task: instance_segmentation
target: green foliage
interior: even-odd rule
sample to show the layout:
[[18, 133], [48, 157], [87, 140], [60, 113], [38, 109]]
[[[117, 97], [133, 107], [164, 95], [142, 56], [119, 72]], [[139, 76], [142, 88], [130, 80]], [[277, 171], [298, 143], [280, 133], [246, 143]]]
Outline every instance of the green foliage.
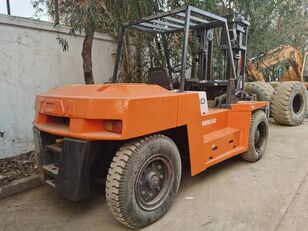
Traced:
[[[59, 6], [60, 23], [67, 25], [71, 27], [70, 33], [74, 34], [75, 32], [86, 33], [89, 28], [100, 32], [107, 33], [117, 39], [119, 28], [124, 22], [136, 20], [145, 16], [173, 9], [188, 4], [195, 6], [219, 15], [227, 15], [234, 12], [238, 12], [242, 14], [250, 21], [248, 47], [248, 58], [259, 56], [269, 50], [282, 44], [291, 44], [298, 48], [303, 52], [308, 50], [308, 0], [195, 0], [155, 0], [151, 1], [141, 0], [86, 0], [82, 1], [74, 0], [65, 0]], [[162, 57], [162, 51], [159, 46], [161, 38], [154, 35], [146, 35], [134, 32], [125, 37], [125, 44], [122, 55], [122, 65], [120, 73], [121, 80], [127, 82], [138, 82], [146, 80], [147, 68], [165, 63]], [[173, 63], [179, 62], [180, 58], [181, 35], [168, 38], [173, 48], [170, 52], [174, 58]], [[33, 4], [37, 10], [43, 4], [47, 5], [51, 16], [55, 15], [53, 4], [51, 0], [35, 0]], [[58, 36], [59, 43], [68, 47], [68, 43]], [[134, 45], [129, 45], [128, 41]]]
[[48, 13], [52, 18], [53, 16], [52, 12], [50, 12], [49, 9], [53, 8], [51, 7], [52, 5], [51, 1], [41, 0], [31, 0], [32, 5], [34, 10], [34, 16], [35, 18], [39, 18], [44, 11], [45, 7], [46, 8], [48, 9]]
[[57, 38], [55, 39], [57, 39], [59, 44], [61, 45], [64, 52], [67, 51], [69, 51], [69, 46], [68, 42], [65, 38], [61, 37], [58, 35], [57, 34]]
[[302, 51], [307, 50], [308, 46], [307, 41], [308, 32], [307, 28], [308, 24], [307, 15], [307, 1], [295, 0], [270, 0], [266, 1], [262, 0], [254, 0], [250, 1], [242, 0], [236, 0], [236, 10], [246, 16], [250, 22], [249, 44], [249, 56], [252, 57], [257, 56], [269, 50], [282, 44], [288, 44], [293, 45]]

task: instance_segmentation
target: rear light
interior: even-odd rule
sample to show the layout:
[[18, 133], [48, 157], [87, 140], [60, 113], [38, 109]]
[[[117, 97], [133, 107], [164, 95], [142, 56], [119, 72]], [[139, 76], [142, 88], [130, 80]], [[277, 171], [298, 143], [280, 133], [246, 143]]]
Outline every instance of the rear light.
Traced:
[[120, 120], [104, 120], [104, 126], [106, 130], [112, 132], [120, 134], [122, 133], [122, 121]]

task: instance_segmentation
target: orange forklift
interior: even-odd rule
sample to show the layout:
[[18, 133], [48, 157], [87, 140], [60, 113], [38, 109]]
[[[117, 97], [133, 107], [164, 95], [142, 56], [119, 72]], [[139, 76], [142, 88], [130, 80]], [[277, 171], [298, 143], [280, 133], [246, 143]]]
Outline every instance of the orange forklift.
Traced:
[[[245, 75], [246, 50], [248, 22], [240, 15], [222, 17], [191, 6], [185, 6], [174, 10], [147, 17], [135, 22], [124, 24], [120, 33], [112, 83], [89, 85], [75, 85], [58, 87], [36, 97], [34, 131], [38, 165], [42, 182], [50, 185], [60, 194], [71, 200], [76, 201], [89, 196], [92, 182], [104, 173], [104, 166], [108, 166], [105, 181], [106, 199], [111, 212], [118, 221], [131, 228], [136, 229], [149, 225], [163, 216], [169, 209], [177, 193], [180, 184], [183, 161], [188, 160], [192, 176], [202, 172], [211, 166], [237, 155], [249, 162], [259, 161], [264, 153], [268, 137], [268, 103], [253, 101], [255, 97], [244, 92], [243, 87]], [[158, 35], [163, 44], [167, 67], [152, 67], [149, 71], [149, 84], [137, 84], [117, 83], [124, 34], [133, 30], [142, 33], [153, 33]], [[178, 81], [173, 79], [173, 71], [168, 40], [173, 33], [181, 34], [182, 41], [181, 75]], [[188, 59], [190, 37], [198, 38], [199, 50]], [[192, 67], [197, 78], [187, 75], [187, 61], [193, 62]], [[224, 75], [218, 76], [213, 72], [216, 64], [222, 64], [219, 69]], [[215, 49], [219, 49], [221, 60], [213, 57]], [[219, 35], [218, 45], [214, 45], [214, 33]]]

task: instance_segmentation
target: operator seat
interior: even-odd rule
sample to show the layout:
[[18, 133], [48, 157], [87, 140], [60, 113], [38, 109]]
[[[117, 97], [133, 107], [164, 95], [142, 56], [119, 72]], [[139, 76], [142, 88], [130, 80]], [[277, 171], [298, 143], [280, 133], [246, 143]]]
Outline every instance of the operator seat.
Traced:
[[165, 67], [153, 67], [149, 69], [149, 80], [150, 84], [156, 84], [160, 86], [166, 88], [164, 89], [171, 90], [172, 88], [172, 84], [171, 82], [169, 73], [167, 68]]

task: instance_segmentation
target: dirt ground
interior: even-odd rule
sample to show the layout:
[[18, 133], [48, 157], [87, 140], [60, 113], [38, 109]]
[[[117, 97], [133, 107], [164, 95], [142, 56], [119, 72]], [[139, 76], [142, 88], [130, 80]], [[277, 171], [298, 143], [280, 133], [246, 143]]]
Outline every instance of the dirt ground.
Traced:
[[[259, 231], [276, 230], [306, 230], [308, 225], [308, 120], [301, 127], [288, 127], [278, 126], [272, 123], [270, 127], [270, 137], [266, 153], [262, 160], [254, 164], [246, 163], [237, 157], [226, 161], [209, 169], [205, 172], [194, 177], [189, 176], [189, 171], [185, 170], [179, 193], [170, 211], [160, 220], [144, 229], [145, 231], [164, 230], [175, 230], [179, 231], [194, 230], [227, 230], [242, 231], [253, 230]], [[103, 189], [98, 189], [91, 198], [80, 202], [71, 202], [59, 196], [49, 186], [43, 186], [33, 190], [4, 199], [0, 203], [0, 230], [102, 230], [106, 231], [119, 230], [128, 230], [123, 226], [116, 222], [107, 208]]]
[[36, 165], [35, 164], [35, 153], [33, 152], [29, 152], [21, 154], [20, 155], [8, 158], [0, 159], [0, 187], [4, 186], [15, 180], [34, 175], [34, 174], [38, 174], [38, 170]]

